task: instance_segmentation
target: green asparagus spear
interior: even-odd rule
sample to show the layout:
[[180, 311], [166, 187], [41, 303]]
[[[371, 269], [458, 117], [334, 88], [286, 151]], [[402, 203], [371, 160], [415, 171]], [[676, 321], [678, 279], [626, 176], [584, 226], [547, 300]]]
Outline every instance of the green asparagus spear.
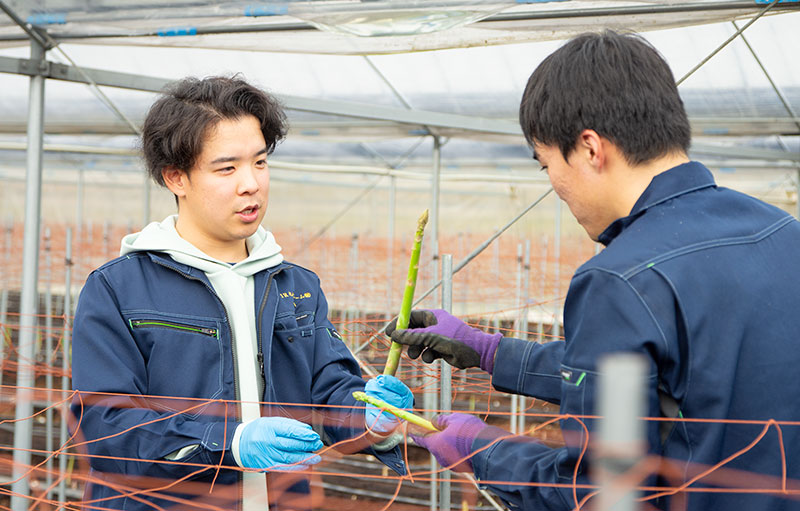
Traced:
[[[415, 288], [416, 284], [422, 240], [429, 213], [427, 208], [418, 220], [418, 225], [415, 235], [414, 244], [408, 269], [407, 280], [400, 311], [397, 322], [396, 330], [401, 330], [408, 327]], [[402, 345], [392, 342], [384, 371], [385, 375], [395, 375], [398, 367], [402, 350]]]
[[351, 393], [356, 400], [365, 402], [373, 405], [387, 412], [411, 423], [431, 431], [438, 431], [431, 422], [417, 415], [389, 404], [381, 400], [368, 395], [364, 392], [358, 391]]

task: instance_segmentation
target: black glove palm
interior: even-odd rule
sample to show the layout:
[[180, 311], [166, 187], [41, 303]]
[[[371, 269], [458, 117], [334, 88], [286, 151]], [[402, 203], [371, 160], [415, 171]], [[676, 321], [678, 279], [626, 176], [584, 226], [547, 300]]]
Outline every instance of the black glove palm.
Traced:
[[443, 310], [413, 310], [410, 315], [408, 329], [397, 331], [395, 318], [386, 329], [386, 334], [391, 336], [393, 342], [409, 346], [407, 354], [410, 358], [415, 359], [422, 355], [422, 360], [429, 363], [441, 358], [456, 368], [480, 367], [489, 372], [493, 369], [494, 355], [501, 336], [500, 334], [491, 335], [471, 327]]

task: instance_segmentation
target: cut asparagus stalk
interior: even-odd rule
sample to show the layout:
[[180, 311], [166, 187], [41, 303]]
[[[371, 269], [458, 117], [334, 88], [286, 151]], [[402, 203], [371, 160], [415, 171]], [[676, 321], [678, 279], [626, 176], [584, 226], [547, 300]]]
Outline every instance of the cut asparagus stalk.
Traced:
[[373, 397], [361, 391], [356, 391], [351, 394], [356, 400], [368, 403], [412, 424], [419, 426], [430, 431], [438, 431], [431, 422], [413, 413], [396, 407], [379, 399]]
[[[421, 246], [425, 227], [428, 220], [428, 212], [427, 208], [419, 218], [407, 276], [407, 280], [400, 311], [397, 322], [396, 330], [402, 330], [408, 327], [418, 271]], [[397, 343], [392, 342], [383, 374], [394, 376], [398, 368], [403, 346]]]

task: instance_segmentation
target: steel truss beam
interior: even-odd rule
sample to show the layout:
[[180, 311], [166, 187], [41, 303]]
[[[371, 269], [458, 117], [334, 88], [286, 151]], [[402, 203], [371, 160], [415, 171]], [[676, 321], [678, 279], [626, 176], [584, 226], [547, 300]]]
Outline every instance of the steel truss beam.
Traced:
[[[485, 25], [490, 25], [494, 22], [517, 21], [531, 21], [555, 19], [591, 18], [621, 16], [638, 16], [650, 14], [672, 14], [726, 11], [741, 15], [757, 12], [762, 6], [751, 0], [736, 0], [732, 1], [685, 3], [661, 5], [624, 6], [578, 9], [558, 9], [543, 11], [530, 11], [499, 13], [474, 23], [479, 28]], [[239, 26], [202, 26], [196, 28], [196, 35], [207, 35], [296, 31], [312, 31], [318, 29], [306, 21], [270, 21], [263, 23], [250, 23]], [[67, 32], [50, 34], [59, 42], [81, 39], [146, 37], [159, 35], [159, 29], [144, 29], [132, 34], [126, 34], [121, 36], [119, 32], [97, 33]], [[0, 42], [24, 41], [28, 39], [28, 34], [7, 34], [0, 37]], [[793, 2], [782, 2], [775, 9], [782, 11], [788, 11], [800, 8], [800, 4]], [[82, 20], [77, 17], [73, 21], [79, 24]], [[97, 22], [103, 20], [95, 18], [90, 21]], [[185, 13], [181, 12], [179, 16], [183, 17]]]

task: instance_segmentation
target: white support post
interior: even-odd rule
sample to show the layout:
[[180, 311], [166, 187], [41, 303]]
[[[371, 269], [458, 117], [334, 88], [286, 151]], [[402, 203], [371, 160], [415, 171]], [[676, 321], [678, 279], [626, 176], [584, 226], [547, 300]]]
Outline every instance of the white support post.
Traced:
[[[452, 367], [441, 359], [437, 362], [440, 366], [440, 409], [445, 413], [452, 411]], [[442, 254], [442, 309], [448, 312], [452, 312], [452, 301], [453, 291], [452, 272], [453, 266], [451, 254]], [[449, 510], [451, 507], [451, 475], [449, 470], [441, 474], [439, 484], [439, 510]]]
[[[14, 434], [14, 445], [13, 458], [11, 507], [12, 511], [26, 511], [30, 504], [30, 483], [28, 472], [31, 462], [33, 399], [32, 389], [35, 384], [33, 367], [38, 291], [39, 231], [41, 209], [40, 205], [41, 195], [44, 105], [45, 78], [41, 75], [35, 75], [30, 77], [27, 135], [27, 154], [25, 220], [23, 254], [22, 289], [20, 303], [20, 325], [18, 351], [18, 366]], [[31, 60], [44, 62], [46, 50], [36, 40], [31, 40]]]
[[[70, 318], [72, 307], [71, 289], [72, 285], [71, 277], [72, 265], [72, 232], [71, 227], [66, 228], [65, 277], [64, 308], [62, 352], [62, 376], [61, 381], [62, 399], [65, 399], [70, 388], [70, 381], [67, 375], [71, 364], [71, 325]], [[66, 485], [65, 476], [67, 468], [67, 455], [63, 452], [59, 457], [59, 472], [60, 478], [58, 486], [58, 494], [59, 502], [65, 503], [66, 495]], [[62, 406], [59, 440], [61, 448], [66, 445], [68, 434], [67, 427], [70, 402], [65, 402]]]
[[[430, 214], [428, 224], [429, 231], [428, 242], [432, 249], [432, 262], [431, 266], [433, 283], [439, 281], [438, 272], [439, 245], [438, 240], [440, 189], [441, 151], [441, 139], [437, 136], [433, 136], [433, 152], [432, 191]], [[424, 386], [427, 390], [423, 396], [423, 406], [428, 410], [438, 410], [437, 391], [438, 383], [434, 377], [426, 376], [424, 380]], [[436, 484], [431, 484], [430, 497], [430, 511], [436, 511], [438, 502], [437, 493], [438, 488]], [[435, 471], [437, 466], [437, 460], [430, 454], [429, 463], [431, 471]]]
[[634, 511], [638, 509], [635, 490], [636, 480], [626, 482], [625, 477], [629, 472], [643, 457], [646, 451], [645, 426], [642, 418], [645, 414], [645, 386], [647, 362], [641, 355], [630, 353], [615, 353], [604, 357], [600, 360], [598, 366], [600, 374], [598, 412], [600, 416], [597, 441], [593, 446], [593, 477], [600, 488], [596, 510], [601, 511]]

